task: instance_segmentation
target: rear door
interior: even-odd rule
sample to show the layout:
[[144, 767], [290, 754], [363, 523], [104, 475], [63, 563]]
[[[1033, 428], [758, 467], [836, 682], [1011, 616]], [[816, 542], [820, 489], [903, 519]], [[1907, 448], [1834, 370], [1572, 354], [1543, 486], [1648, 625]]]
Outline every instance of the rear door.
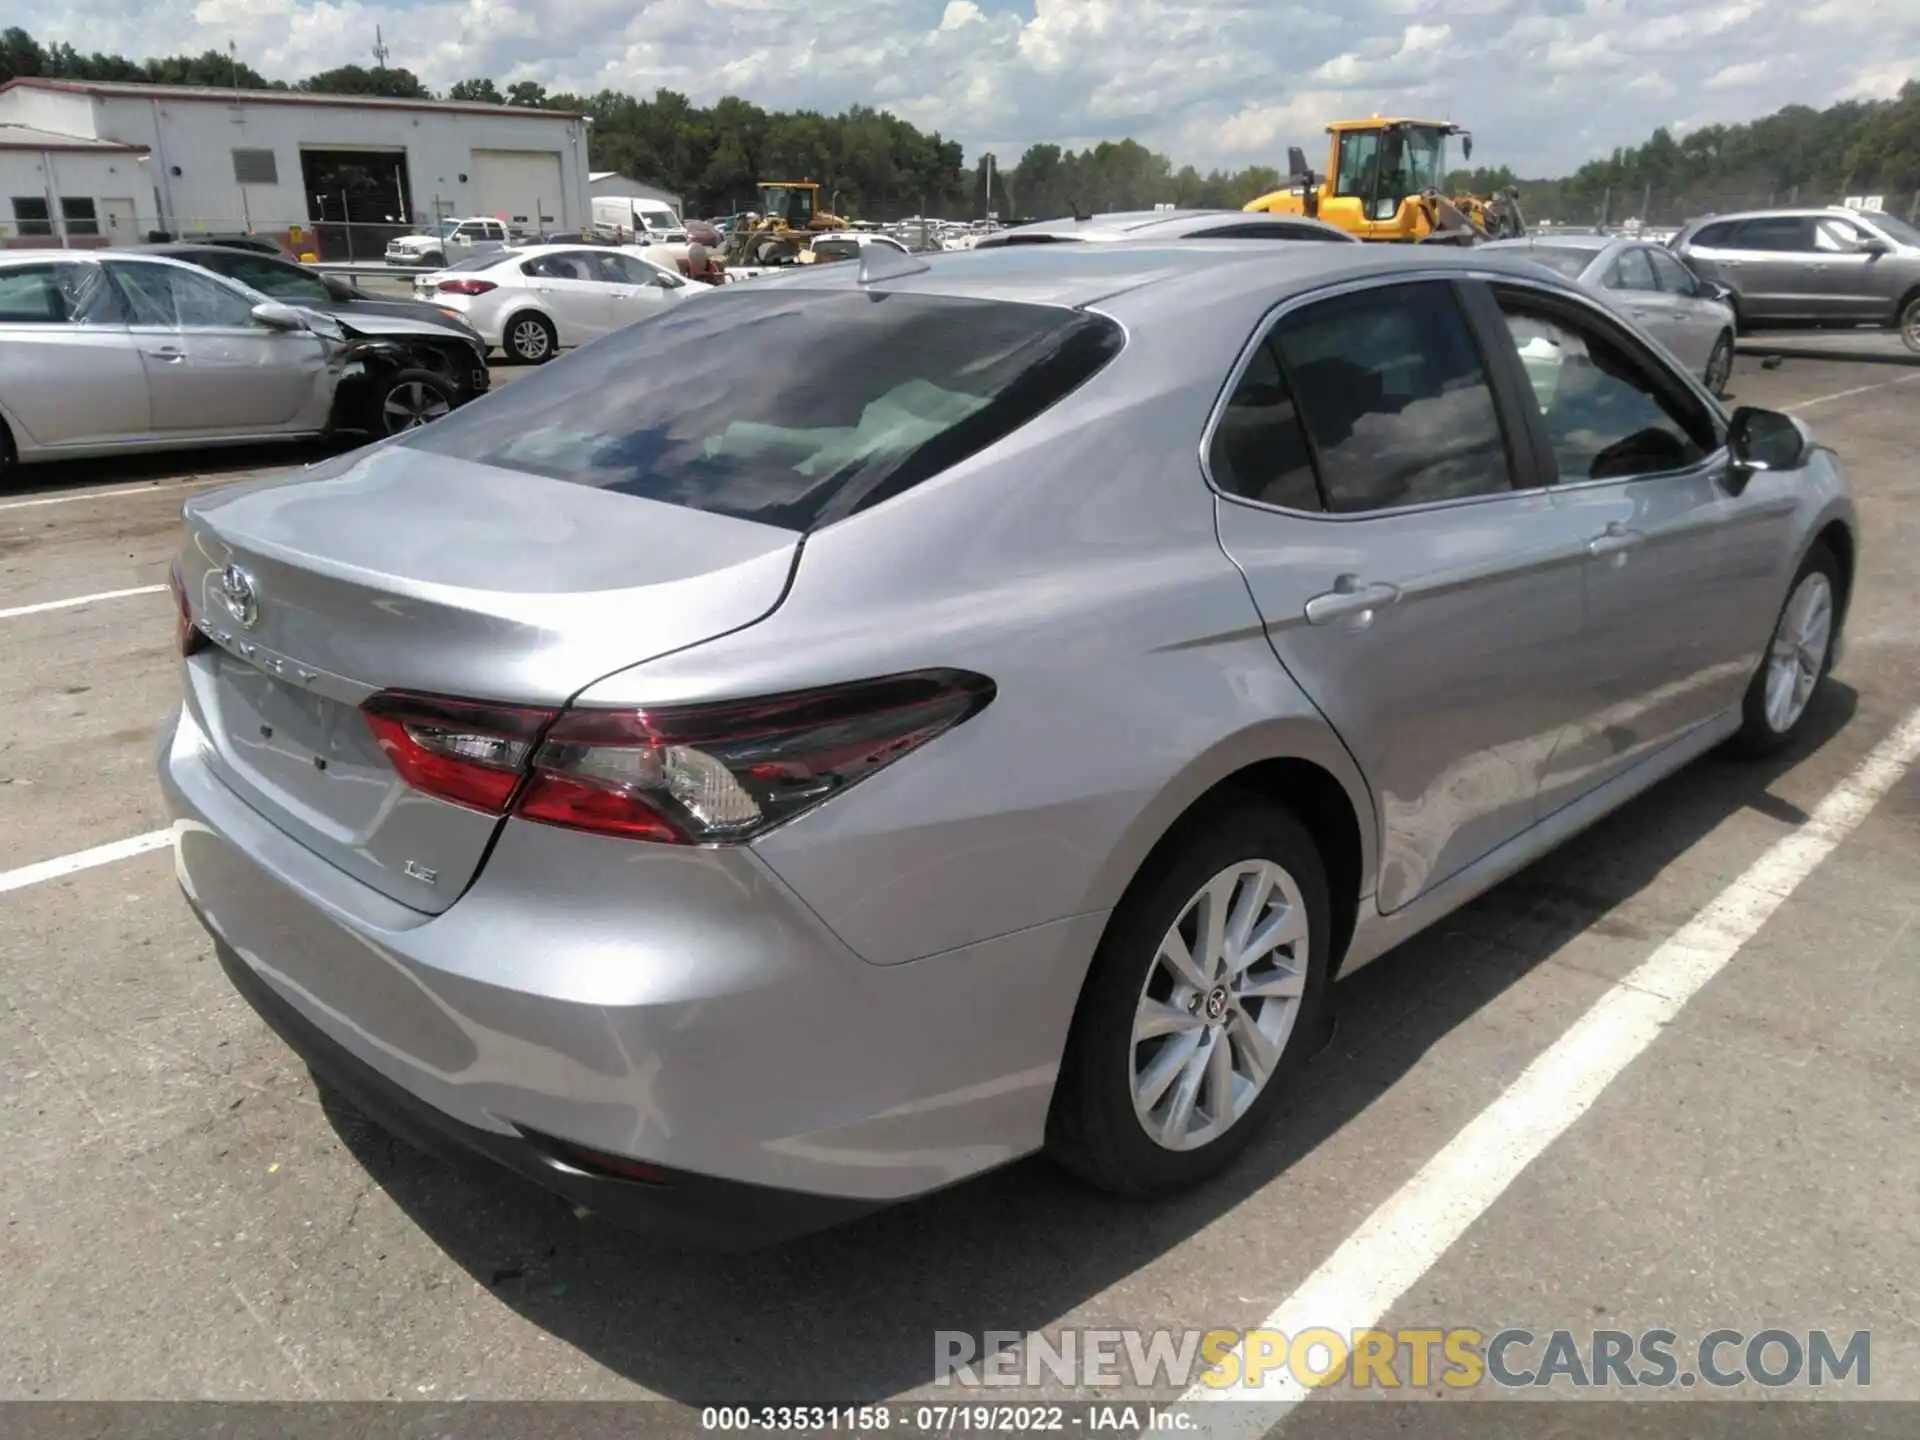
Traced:
[[1778, 608], [1777, 588], [1796, 504], [1790, 479], [1730, 494], [1721, 420], [1690, 386], [1612, 317], [1570, 298], [1504, 282], [1493, 289], [1511, 345], [1527, 354], [1537, 408], [1528, 418], [1553, 458], [1554, 498], [1582, 547], [1587, 620], [1573, 686], [1583, 712], [1543, 777], [1542, 810], [1551, 810], [1594, 788], [1738, 703]]
[[146, 373], [105, 273], [96, 262], [45, 260], [0, 267], [0, 404], [31, 443], [47, 447], [135, 440], [151, 430]]
[[596, 251], [581, 250], [548, 253], [528, 260], [521, 266], [538, 301], [539, 308], [554, 322], [561, 346], [577, 346], [614, 329], [613, 286], [599, 277]]
[[1277, 656], [1342, 737], [1372, 786], [1384, 839], [1379, 888], [1380, 908], [1395, 910], [1529, 827], [1544, 766], [1577, 713], [1577, 644], [1582, 624], [1581, 546], [1572, 522], [1539, 484], [1538, 461], [1512, 397], [1526, 382], [1511, 348], [1493, 350], [1485, 310], [1472, 322], [1456, 285], [1436, 280], [1372, 285], [1287, 310], [1244, 359], [1207, 444], [1222, 543], [1246, 576]]
[[1614, 295], [1621, 309], [1632, 316], [1652, 337], [1671, 348], [1669, 333], [1678, 317], [1659, 285], [1647, 248], [1636, 244], [1630, 244], [1621, 248], [1614, 257], [1603, 278], [1604, 287]]
[[609, 288], [610, 328], [615, 328], [656, 313], [679, 298], [685, 283], [640, 259], [613, 251], [601, 251], [594, 255], [595, 273]]
[[130, 331], [146, 373], [154, 431], [163, 434], [202, 434], [212, 437], [231, 434], [314, 433], [325, 428], [341, 366], [340, 347], [311, 332], [271, 329], [252, 320], [254, 297], [235, 286], [185, 266], [133, 260], [105, 262], [128, 315]]
[[1729, 259], [1737, 269], [1742, 314], [1751, 319], [1764, 320], [1815, 318], [1823, 309], [1813, 287], [1811, 259], [1815, 254], [1815, 229], [1811, 216], [1763, 216], [1741, 221], [1736, 236], [1736, 247]]

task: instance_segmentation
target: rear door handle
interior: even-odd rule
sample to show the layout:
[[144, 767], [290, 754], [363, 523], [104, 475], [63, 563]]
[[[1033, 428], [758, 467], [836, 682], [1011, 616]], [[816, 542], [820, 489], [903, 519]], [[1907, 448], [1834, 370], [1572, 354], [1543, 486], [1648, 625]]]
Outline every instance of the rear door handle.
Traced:
[[1395, 602], [1401, 593], [1397, 587], [1384, 583], [1361, 585], [1355, 576], [1343, 575], [1337, 578], [1334, 590], [1309, 598], [1304, 608], [1305, 617], [1310, 624], [1325, 625], [1347, 616], [1364, 617], [1359, 621], [1362, 626], [1371, 623], [1372, 611]]
[[146, 350], [148, 355], [174, 363], [184, 360], [185, 354], [183, 350], [178, 347], [168, 346], [160, 346]]
[[1611, 522], [1601, 535], [1595, 537], [1588, 542], [1587, 550], [1590, 555], [1598, 557], [1623, 554], [1638, 549], [1646, 543], [1645, 534], [1628, 528], [1616, 522]]

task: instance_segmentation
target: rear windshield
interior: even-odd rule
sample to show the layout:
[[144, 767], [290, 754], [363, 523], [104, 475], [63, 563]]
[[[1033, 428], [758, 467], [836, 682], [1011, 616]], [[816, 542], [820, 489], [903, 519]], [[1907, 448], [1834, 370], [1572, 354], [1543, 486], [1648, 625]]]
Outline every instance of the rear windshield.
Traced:
[[1532, 245], [1523, 251], [1527, 258], [1547, 267], [1568, 279], [1578, 279], [1594, 261], [1598, 253], [1596, 250], [1542, 245]]
[[1009, 434], [1084, 382], [1120, 351], [1124, 337], [1117, 323], [1086, 312], [1042, 305], [897, 293], [744, 286], [707, 294], [616, 332], [575, 355], [417, 431], [400, 443], [429, 452], [805, 532], [901, 493]]

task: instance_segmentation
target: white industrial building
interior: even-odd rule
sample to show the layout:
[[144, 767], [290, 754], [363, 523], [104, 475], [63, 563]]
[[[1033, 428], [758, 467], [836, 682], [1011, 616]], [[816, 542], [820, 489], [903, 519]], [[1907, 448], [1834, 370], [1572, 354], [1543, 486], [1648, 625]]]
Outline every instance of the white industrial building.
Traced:
[[589, 174], [590, 195], [595, 198], [631, 197], [656, 201], [666, 205], [678, 215], [685, 213], [681, 195], [634, 179], [615, 171], [594, 171]]
[[378, 255], [386, 236], [448, 217], [495, 215], [515, 228], [569, 230], [589, 225], [588, 121], [578, 114], [530, 108], [257, 90], [20, 78], [0, 86], [0, 204], [0, 235], [10, 243], [115, 243], [162, 231], [178, 236], [240, 230], [287, 237], [336, 259], [347, 250]]

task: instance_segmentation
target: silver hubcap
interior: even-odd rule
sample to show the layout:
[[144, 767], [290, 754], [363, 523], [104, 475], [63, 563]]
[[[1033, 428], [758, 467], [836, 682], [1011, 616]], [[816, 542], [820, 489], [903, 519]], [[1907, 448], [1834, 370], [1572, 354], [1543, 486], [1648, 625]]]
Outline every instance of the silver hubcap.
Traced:
[[1824, 667], [1831, 634], [1833, 607], [1831, 587], [1826, 575], [1816, 572], [1806, 575], [1788, 599], [1770, 647], [1765, 688], [1765, 718], [1773, 732], [1785, 735], [1803, 715]]
[[1710, 358], [1706, 379], [1708, 388], [1716, 394], [1725, 388], [1730, 375], [1732, 356], [1731, 347], [1722, 342], [1717, 347]]
[[1297, 883], [1283, 868], [1267, 860], [1248, 860], [1224, 869], [1192, 897], [1160, 943], [1137, 1004], [1131, 1047], [1131, 1085], [1136, 1115], [1149, 1138], [1169, 1150], [1193, 1150], [1223, 1135], [1262, 1095], [1288, 1042], [1303, 996], [1309, 955], [1307, 914]]
[[514, 343], [517, 353], [528, 359], [536, 359], [546, 354], [549, 342], [545, 329], [536, 322], [526, 321], [515, 327], [514, 334]]
[[438, 391], [419, 381], [411, 381], [396, 387], [389, 394], [383, 407], [387, 433], [397, 433], [421, 426], [448, 413], [450, 405]]

